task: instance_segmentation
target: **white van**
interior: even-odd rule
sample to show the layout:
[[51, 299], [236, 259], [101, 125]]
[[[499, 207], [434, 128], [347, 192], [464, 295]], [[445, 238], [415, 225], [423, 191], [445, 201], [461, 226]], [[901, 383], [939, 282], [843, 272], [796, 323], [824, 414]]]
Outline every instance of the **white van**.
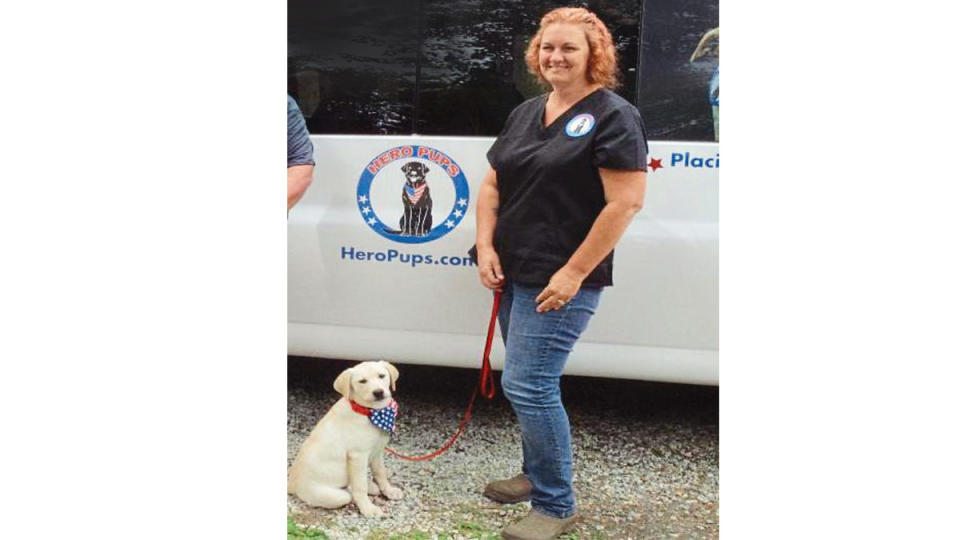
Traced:
[[[290, 1], [289, 91], [304, 112], [314, 145], [316, 166], [313, 184], [288, 217], [288, 353], [293, 355], [479, 368], [493, 294], [481, 286], [467, 252], [474, 242], [476, 193], [488, 167], [485, 155], [510, 110], [524, 99], [541, 92], [523, 70], [522, 51], [549, 3], [453, 1], [400, 12], [386, 8], [393, 2], [315, 3]], [[718, 201], [719, 151], [714, 124], [718, 113], [707, 99], [712, 76], [716, 87], [717, 58], [708, 54], [692, 63], [689, 58], [701, 35], [717, 27], [717, 0], [704, 1], [669, 29], [669, 3], [613, 2], [597, 12], [617, 37], [623, 83], [619, 93], [638, 105], [650, 136], [647, 201], [615, 249], [614, 286], [606, 289], [595, 317], [575, 348], [565, 372], [570, 374], [718, 385]], [[433, 204], [431, 231], [423, 236], [401, 235], [403, 164], [424, 163]], [[492, 353], [493, 368], [502, 370], [503, 348], [498, 337]]]

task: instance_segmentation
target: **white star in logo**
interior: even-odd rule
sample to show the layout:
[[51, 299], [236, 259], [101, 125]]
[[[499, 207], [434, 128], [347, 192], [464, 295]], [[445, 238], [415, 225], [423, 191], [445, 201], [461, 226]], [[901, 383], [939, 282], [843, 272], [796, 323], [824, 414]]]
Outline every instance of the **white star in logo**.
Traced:
[[445, 223], [445, 225], [449, 228], [453, 228], [455, 225], [454, 221], [448, 220]]
[[454, 215], [458, 218], [462, 216], [464, 214], [458, 210], [455, 210]]
[[368, 224], [372, 226], [373, 225], [375, 225], [377, 221], [376, 218], [371, 217], [371, 218], [367, 220]]
[[365, 195], [361, 195], [358, 200], [361, 204], [365, 204], [367, 202], [367, 198]]
[[363, 214], [367, 214], [371, 211], [370, 207], [364, 207], [362, 208], [362, 212]]
[[466, 206], [467, 204], [467, 200], [465, 199], [459, 199], [457, 203], [458, 206]]

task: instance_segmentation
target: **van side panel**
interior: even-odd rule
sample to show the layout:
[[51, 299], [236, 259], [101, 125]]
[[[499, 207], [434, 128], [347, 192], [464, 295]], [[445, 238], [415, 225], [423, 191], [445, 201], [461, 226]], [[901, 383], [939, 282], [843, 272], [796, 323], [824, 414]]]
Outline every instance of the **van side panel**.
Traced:
[[[288, 352], [295, 355], [467, 367], [479, 367], [491, 305], [491, 293], [479, 284], [475, 267], [465, 258], [474, 241], [476, 193], [488, 166], [484, 155], [494, 139], [485, 137], [377, 136], [313, 135], [316, 165], [313, 184], [288, 217]], [[648, 184], [645, 204], [616, 248], [613, 287], [604, 292], [597, 314], [572, 353], [566, 372], [570, 374], [718, 385], [718, 208], [719, 144], [711, 143], [650, 141]], [[426, 179], [432, 199], [434, 238], [406, 238], [383, 231], [397, 227], [404, 210], [403, 193], [406, 185], [401, 166], [412, 159], [427, 165]], [[494, 368], [502, 368], [503, 349], [497, 340], [492, 357]], [[404, 155], [403, 148], [416, 148], [420, 153]]]

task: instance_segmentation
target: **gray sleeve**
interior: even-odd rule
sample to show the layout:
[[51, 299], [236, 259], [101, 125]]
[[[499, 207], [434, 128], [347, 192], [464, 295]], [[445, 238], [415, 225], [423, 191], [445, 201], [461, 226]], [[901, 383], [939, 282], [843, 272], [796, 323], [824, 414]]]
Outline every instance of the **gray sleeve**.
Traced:
[[288, 94], [288, 152], [287, 167], [298, 165], [314, 165], [313, 152], [313, 146], [309, 138], [309, 134], [303, 117], [295, 101]]

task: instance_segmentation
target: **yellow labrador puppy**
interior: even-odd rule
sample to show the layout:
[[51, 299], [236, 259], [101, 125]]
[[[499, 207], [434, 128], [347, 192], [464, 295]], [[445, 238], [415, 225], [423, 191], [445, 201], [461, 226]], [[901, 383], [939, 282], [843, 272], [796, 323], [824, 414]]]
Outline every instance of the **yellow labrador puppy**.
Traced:
[[[334, 387], [343, 397], [322, 417], [301, 447], [288, 474], [288, 493], [294, 494], [307, 504], [327, 508], [339, 508], [353, 501], [363, 516], [382, 517], [383, 511], [371, 502], [368, 496], [382, 494], [390, 500], [402, 498], [402, 490], [390, 484], [383, 460], [383, 452], [394, 426], [393, 422], [397, 407], [392, 397], [399, 374], [393, 364], [383, 361], [361, 363], [342, 372], [334, 382]], [[373, 474], [374, 483], [368, 480], [368, 465]]]

